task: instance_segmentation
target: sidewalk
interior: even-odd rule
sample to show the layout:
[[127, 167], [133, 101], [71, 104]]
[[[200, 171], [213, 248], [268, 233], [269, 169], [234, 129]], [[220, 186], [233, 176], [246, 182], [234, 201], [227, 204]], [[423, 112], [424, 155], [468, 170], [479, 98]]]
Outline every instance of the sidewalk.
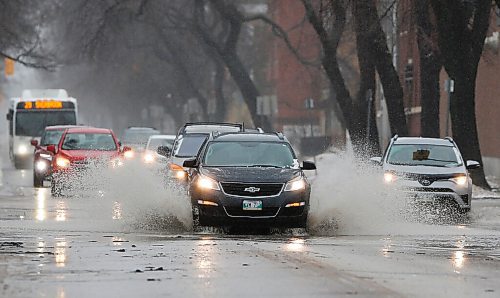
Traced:
[[492, 190], [491, 191], [480, 188], [476, 186], [473, 186], [473, 198], [476, 199], [500, 199], [500, 177], [497, 177], [489, 176], [485, 178], [487, 178], [488, 182], [492, 188]]

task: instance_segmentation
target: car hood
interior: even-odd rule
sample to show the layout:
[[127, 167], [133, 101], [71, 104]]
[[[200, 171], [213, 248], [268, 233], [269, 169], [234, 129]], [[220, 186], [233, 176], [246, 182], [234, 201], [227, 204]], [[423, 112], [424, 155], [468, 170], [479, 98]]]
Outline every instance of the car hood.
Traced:
[[72, 161], [88, 159], [110, 159], [118, 156], [120, 154], [116, 151], [110, 151], [90, 150], [61, 150], [60, 153], [67, 157]]
[[280, 168], [258, 167], [253, 168], [243, 167], [221, 167], [217, 168], [213, 167], [208, 168], [204, 167], [200, 169], [200, 173], [213, 179], [222, 182], [242, 182], [265, 183], [285, 183], [301, 175], [301, 169]]
[[391, 171], [397, 173], [403, 174], [432, 175], [440, 176], [443, 175], [451, 175], [461, 173], [465, 173], [466, 171], [463, 165], [456, 167], [446, 167], [424, 166], [410, 166], [398, 165], [384, 164], [384, 171]]

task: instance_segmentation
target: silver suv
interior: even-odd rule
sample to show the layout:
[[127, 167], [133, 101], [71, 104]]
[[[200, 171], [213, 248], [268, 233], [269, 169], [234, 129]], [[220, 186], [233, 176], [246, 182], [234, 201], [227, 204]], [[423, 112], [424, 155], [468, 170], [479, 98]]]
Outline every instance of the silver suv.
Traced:
[[481, 165], [475, 161], [469, 160], [465, 163], [455, 142], [450, 138], [441, 139], [437, 138], [407, 137], [400, 137], [396, 136], [392, 138], [385, 152], [383, 157], [374, 157], [370, 160], [383, 166], [385, 184], [392, 186], [401, 190], [420, 201], [442, 202], [448, 205], [455, 205], [459, 211], [464, 213], [471, 210], [472, 182], [468, 170], [477, 168]]

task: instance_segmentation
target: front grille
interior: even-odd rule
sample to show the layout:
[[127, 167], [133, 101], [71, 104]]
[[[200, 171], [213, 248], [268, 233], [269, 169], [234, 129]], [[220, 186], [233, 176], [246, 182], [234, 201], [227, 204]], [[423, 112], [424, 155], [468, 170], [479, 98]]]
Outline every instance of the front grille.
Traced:
[[244, 210], [240, 207], [224, 207], [226, 211], [226, 213], [230, 216], [254, 217], [272, 217], [276, 216], [280, 208], [278, 207], [265, 207], [261, 210]]
[[278, 195], [281, 191], [283, 187], [283, 183], [236, 183], [222, 182], [221, 184], [224, 192], [230, 195], [252, 197], [258, 197], [273, 196]]
[[453, 192], [453, 190], [448, 188], [433, 188], [415, 187], [408, 187], [410, 188], [405, 188], [406, 191], [421, 192], [427, 192], [431, 193], [438, 192]]

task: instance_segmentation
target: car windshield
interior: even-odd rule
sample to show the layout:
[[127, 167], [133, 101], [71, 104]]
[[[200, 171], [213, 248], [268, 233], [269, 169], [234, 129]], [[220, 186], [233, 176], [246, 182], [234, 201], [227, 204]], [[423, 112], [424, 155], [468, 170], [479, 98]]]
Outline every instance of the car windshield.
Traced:
[[461, 163], [457, 149], [451, 146], [422, 144], [399, 144], [392, 146], [388, 154], [387, 163], [395, 165], [424, 166], [453, 167], [459, 166]]
[[134, 147], [140, 147], [145, 148], [146, 145], [150, 136], [159, 134], [159, 132], [155, 130], [127, 130], [124, 134], [123, 139], [123, 143], [128, 145], [132, 145]]
[[178, 157], [190, 157], [197, 156], [199, 151], [201, 147], [209, 135], [204, 134], [203, 135], [199, 134], [193, 135], [195, 134], [187, 134], [180, 139], [175, 146], [174, 151], [174, 155]]
[[286, 143], [270, 142], [246, 141], [234, 142], [213, 142], [208, 145], [206, 152], [204, 156], [203, 165], [211, 167], [222, 167], [226, 166], [235, 167], [295, 167], [296, 163], [295, 158], [290, 146]]
[[63, 130], [49, 130], [45, 131], [41, 138], [40, 145], [45, 146], [53, 144], [58, 144], [60, 140], [63, 133]]
[[66, 134], [62, 145], [62, 149], [67, 150], [97, 150], [110, 151], [118, 149], [112, 135], [111, 134], [97, 133], [70, 133]]
[[19, 111], [16, 113], [15, 128], [15, 134], [19, 136], [30, 136], [37, 137], [42, 135], [46, 126], [63, 125], [76, 125], [76, 116], [75, 111]]
[[148, 147], [147, 149], [151, 150], [155, 150], [160, 146], [166, 146], [170, 148], [172, 148], [172, 146], [174, 141], [173, 139], [155, 138], [151, 138], [149, 142]]

